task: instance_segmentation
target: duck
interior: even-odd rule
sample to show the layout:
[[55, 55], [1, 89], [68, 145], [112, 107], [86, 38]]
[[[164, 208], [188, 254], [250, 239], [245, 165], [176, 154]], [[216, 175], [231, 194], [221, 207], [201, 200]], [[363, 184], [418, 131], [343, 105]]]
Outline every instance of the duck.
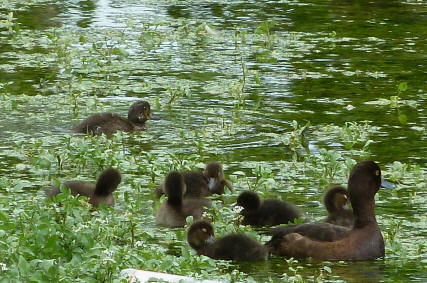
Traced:
[[183, 175], [177, 171], [172, 171], [167, 174], [164, 184], [164, 188], [167, 198], [159, 207], [156, 213], [155, 220], [156, 224], [169, 227], [184, 227], [186, 224], [186, 218], [191, 215], [195, 221], [201, 219], [205, 207], [211, 207], [211, 202], [206, 199], [183, 199], [186, 190], [186, 186]]
[[348, 227], [352, 227], [354, 223], [354, 215], [352, 210], [348, 208], [349, 200], [347, 191], [344, 187], [340, 186], [334, 186], [327, 191], [324, 197], [324, 203], [326, 208], [328, 212], [328, 216], [325, 220], [325, 222], [337, 225]]
[[[196, 171], [191, 171], [183, 172], [184, 179], [187, 189], [184, 198], [199, 198], [209, 196], [215, 194], [224, 194], [225, 190], [225, 186], [229, 188], [233, 193], [234, 189], [230, 181], [225, 179], [222, 165], [218, 162], [214, 161], [215, 162], [209, 162], [206, 166], [203, 173]], [[156, 197], [159, 198], [164, 194], [164, 183], [156, 189]]]
[[377, 163], [373, 161], [363, 161], [356, 164], [351, 170], [348, 181], [348, 192], [353, 210], [354, 216], [354, 224], [352, 228], [345, 227], [328, 223], [311, 223], [301, 224], [306, 226], [304, 230], [309, 230], [311, 234], [317, 234], [320, 226], [328, 226], [330, 231], [338, 231], [334, 229], [348, 229], [331, 241], [316, 238], [298, 231], [299, 226], [294, 227], [288, 231], [284, 231], [285, 227], [280, 230], [273, 231], [273, 235], [270, 241], [266, 244], [272, 253], [281, 256], [298, 258], [299, 259], [311, 258], [319, 260], [372, 260], [378, 258], [384, 257], [385, 253], [384, 242], [381, 231], [376, 220], [374, 209], [375, 205], [374, 195], [379, 191], [381, 184], [381, 170]]
[[[85, 196], [89, 199], [89, 203], [91, 203], [94, 207], [98, 207], [99, 205], [112, 206], [115, 204], [115, 199], [112, 193], [116, 190], [121, 181], [121, 175], [119, 171], [113, 168], [108, 168], [101, 173], [98, 178], [96, 184], [90, 182], [82, 181], [69, 181], [62, 183], [70, 189], [72, 195], [74, 196], [78, 195]], [[60, 190], [60, 186], [55, 186], [49, 190], [45, 192], [48, 198], [52, 198], [61, 192]]]
[[104, 134], [109, 136], [117, 131], [131, 132], [145, 130], [146, 128], [145, 122], [153, 116], [150, 108], [150, 104], [146, 101], [140, 101], [133, 102], [128, 112], [128, 117], [125, 118], [116, 113], [108, 113], [110, 112], [94, 114], [90, 116], [73, 128], [74, 133], [98, 135]]
[[237, 206], [243, 207], [243, 209], [240, 213], [243, 217], [242, 224], [260, 227], [265, 226], [273, 226], [275, 225], [292, 223], [297, 218], [303, 217], [301, 211], [294, 205], [288, 202], [276, 199], [267, 199], [261, 200], [257, 193], [250, 191], [244, 191], [237, 197]]
[[198, 255], [204, 255], [214, 259], [241, 261], [264, 261], [268, 259], [268, 250], [266, 246], [243, 234], [231, 234], [215, 240], [214, 235], [214, 229], [211, 223], [205, 220], [201, 220], [192, 223], [187, 232], [187, 240], [190, 246], [196, 251]]

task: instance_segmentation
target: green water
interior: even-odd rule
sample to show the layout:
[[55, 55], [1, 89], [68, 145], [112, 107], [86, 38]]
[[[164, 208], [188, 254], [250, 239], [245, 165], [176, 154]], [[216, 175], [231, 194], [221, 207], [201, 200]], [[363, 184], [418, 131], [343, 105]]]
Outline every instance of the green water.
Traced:
[[[376, 199], [377, 218], [384, 233], [397, 235], [392, 244], [386, 240], [386, 259], [372, 262], [331, 263], [302, 261], [297, 272], [305, 280], [365, 282], [370, 281], [426, 281], [426, 271], [426, 190], [427, 146], [426, 77], [427, 5], [422, 1], [87, 1], [46, 1], [3, 1], [0, 5], [0, 160], [2, 211], [7, 216], [20, 204], [25, 209], [28, 198], [43, 199], [42, 190], [57, 179], [94, 178], [102, 167], [113, 165], [124, 173], [124, 180], [117, 193], [117, 211], [128, 210], [126, 202], [137, 186], [150, 207], [144, 207], [140, 230], [153, 229], [152, 187], [161, 181], [168, 168], [187, 169], [216, 158], [224, 163], [226, 175], [230, 176], [238, 191], [221, 199], [226, 204], [232, 204], [239, 191], [256, 187], [256, 168], [261, 166], [265, 183], [259, 190], [266, 196], [281, 197], [297, 203], [311, 218], [320, 219], [326, 214], [320, 200], [328, 183], [345, 183], [348, 171], [344, 163], [348, 160], [372, 159], [380, 163], [384, 176], [398, 183], [398, 190], [380, 191]], [[71, 134], [71, 126], [91, 113], [113, 111], [125, 115], [130, 104], [137, 99], [147, 99], [160, 120], [149, 120], [147, 132], [127, 135], [117, 148], [105, 142], [89, 141]], [[274, 257], [269, 262], [261, 264], [231, 264], [217, 274], [238, 270], [259, 281], [284, 279], [282, 273], [293, 274], [283, 259]], [[107, 161], [92, 161], [66, 146], [67, 142], [83, 149], [85, 142], [99, 146], [100, 151], [92, 154]], [[324, 150], [335, 151], [340, 167], [336, 175], [328, 179], [322, 173], [327, 163]], [[303, 141], [297, 139], [295, 147], [289, 145], [294, 119], [300, 127], [310, 122]], [[2, 255], [0, 261], [13, 266], [7, 255]], [[326, 265], [332, 269], [332, 273], [323, 271], [319, 279], [319, 271]], [[58, 152], [63, 166], [57, 164], [53, 152]], [[180, 270], [179, 274], [192, 274], [190, 270]], [[405, 82], [408, 88], [397, 89]], [[12, 199], [19, 204], [6, 204]], [[356, 122], [354, 128], [347, 122]], [[151, 157], [156, 161], [144, 162]]]

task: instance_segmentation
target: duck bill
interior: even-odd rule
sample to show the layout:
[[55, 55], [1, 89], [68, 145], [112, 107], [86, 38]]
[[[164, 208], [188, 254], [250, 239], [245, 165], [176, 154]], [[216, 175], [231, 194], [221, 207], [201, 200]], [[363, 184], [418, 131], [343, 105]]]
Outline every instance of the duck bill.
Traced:
[[211, 236], [207, 239], [206, 238], [206, 243], [209, 244], [213, 244], [215, 241], [215, 239], [213, 235]]
[[397, 187], [397, 185], [387, 180], [383, 179], [381, 181], [381, 188], [392, 189], [396, 189]]
[[209, 190], [213, 190], [215, 185], [215, 178], [209, 178], [209, 181], [208, 186]]
[[150, 115], [150, 119], [153, 120], [160, 120], [160, 116], [157, 114], [153, 114], [151, 111]]

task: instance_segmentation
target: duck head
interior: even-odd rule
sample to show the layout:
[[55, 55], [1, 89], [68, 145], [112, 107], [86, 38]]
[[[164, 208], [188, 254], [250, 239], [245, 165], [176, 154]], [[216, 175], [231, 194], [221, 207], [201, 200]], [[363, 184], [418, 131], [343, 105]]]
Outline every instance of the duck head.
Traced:
[[348, 190], [354, 214], [356, 217], [355, 227], [361, 227], [372, 221], [376, 221], [374, 210], [375, 202], [374, 197], [380, 188], [381, 184], [381, 171], [379, 166], [374, 161], [363, 161], [354, 166], [350, 173], [348, 183]]
[[208, 222], [204, 220], [200, 220], [193, 223], [190, 227], [187, 234], [187, 240], [190, 246], [197, 251], [198, 251], [215, 242], [214, 234], [214, 230], [212, 225]]
[[346, 207], [349, 203], [348, 193], [346, 189], [344, 187], [340, 186], [335, 186], [328, 190], [324, 198], [324, 203], [326, 208], [329, 213], [332, 213], [346, 208]]
[[152, 114], [149, 103], [145, 101], [138, 101], [134, 103], [133, 103], [130, 108], [128, 112], [128, 120], [137, 125], [143, 125], [147, 120], [151, 119]]
[[219, 189], [222, 185], [222, 189], [223, 191], [224, 181], [225, 180], [222, 165], [218, 162], [211, 162], [207, 164], [203, 174], [208, 180], [208, 187], [210, 191], [215, 191]]
[[237, 199], [237, 205], [242, 207], [246, 210], [251, 211], [255, 211], [259, 209], [261, 205], [261, 201], [259, 197], [255, 192], [249, 191], [245, 191], [240, 194]]

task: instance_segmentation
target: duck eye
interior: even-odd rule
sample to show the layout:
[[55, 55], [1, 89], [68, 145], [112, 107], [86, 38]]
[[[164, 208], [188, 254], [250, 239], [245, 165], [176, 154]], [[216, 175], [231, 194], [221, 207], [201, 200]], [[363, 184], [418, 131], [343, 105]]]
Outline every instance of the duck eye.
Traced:
[[379, 176], [380, 174], [379, 170], [376, 170], [375, 173], [376, 176]]

